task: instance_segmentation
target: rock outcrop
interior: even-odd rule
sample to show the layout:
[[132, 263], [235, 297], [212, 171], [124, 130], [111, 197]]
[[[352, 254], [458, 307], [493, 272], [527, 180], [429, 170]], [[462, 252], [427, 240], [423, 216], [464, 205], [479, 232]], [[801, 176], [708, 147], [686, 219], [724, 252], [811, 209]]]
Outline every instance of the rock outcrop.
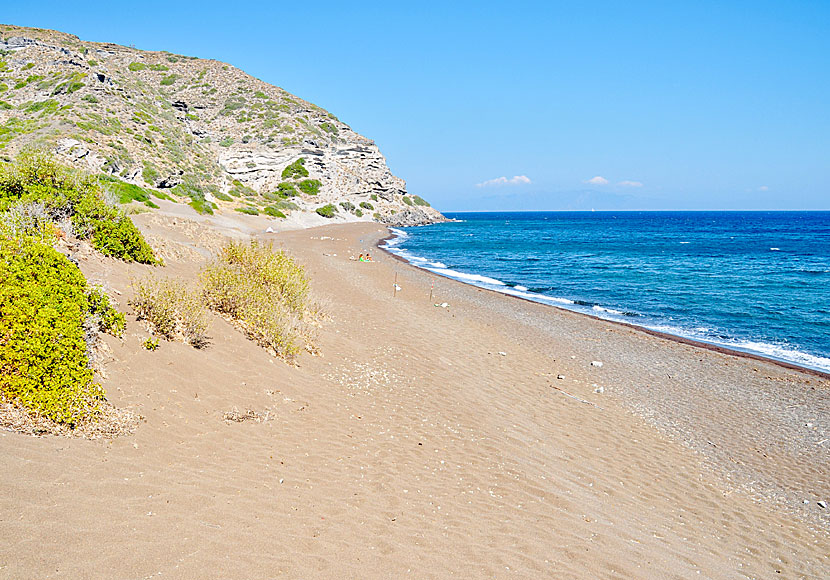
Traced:
[[[94, 172], [103, 172], [148, 189], [168, 190], [186, 200], [209, 204], [205, 207], [259, 211], [276, 202], [281, 211], [310, 211], [330, 203], [339, 209], [334, 220], [368, 220], [411, 225], [441, 221], [444, 217], [416, 196], [408, 196], [405, 181], [392, 174], [377, 146], [327, 111], [222, 62], [85, 41], [61, 32], [0, 25], [0, 147], [7, 158], [29, 145], [49, 147], [69, 163]], [[306, 172], [284, 175], [287, 167], [300, 161]]]

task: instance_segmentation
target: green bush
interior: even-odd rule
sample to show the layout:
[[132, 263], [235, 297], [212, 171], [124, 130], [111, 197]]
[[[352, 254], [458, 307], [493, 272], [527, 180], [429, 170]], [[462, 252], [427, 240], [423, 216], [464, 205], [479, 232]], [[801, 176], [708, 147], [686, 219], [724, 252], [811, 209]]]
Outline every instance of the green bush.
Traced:
[[171, 75], [164, 76], [160, 82], [161, 86], [169, 86], [174, 84], [178, 78], [178, 75], [174, 74], [169, 74]]
[[293, 197], [299, 194], [294, 183], [288, 182], [281, 182], [278, 187], [278, 194], [283, 197]]
[[306, 179], [298, 183], [298, 188], [304, 193], [308, 195], [318, 195], [321, 185], [321, 181], [314, 179]]
[[287, 210], [291, 211], [298, 210], [299, 206], [291, 201], [282, 200], [272, 204], [270, 204], [274, 207], [281, 210]]
[[219, 142], [219, 145], [223, 147], [229, 147], [234, 143], [234, 139], [230, 137], [226, 137]]
[[249, 187], [245, 186], [240, 182], [238, 180], [234, 180], [233, 184], [233, 188], [229, 192], [229, 194], [235, 197], [252, 197], [257, 195], [257, 192], [253, 189]]
[[160, 72], [164, 72], [169, 71], [169, 67], [165, 65], [161, 64], [154, 64], [149, 66], [149, 69], [155, 71]]
[[140, 232], [123, 212], [105, 203], [99, 180], [84, 176], [59, 164], [44, 151], [30, 151], [20, 156], [15, 164], [0, 165], [0, 212], [18, 203], [42, 203], [49, 219], [56, 222], [68, 217], [72, 223], [75, 234], [82, 239], [91, 239], [93, 246], [103, 254], [129, 261], [151, 264], [157, 263], [152, 251]]
[[155, 185], [155, 181], [159, 176], [157, 169], [151, 164], [146, 162], [142, 171], [142, 177], [145, 183], [149, 185]]
[[425, 206], [430, 207], [430, 204], [425, 200], [419, 196], [416, 195], [412, 197], [412, 198], [416, 206]]
[[65, 94], [70, 94], [79, 90], [85, 86], [85, 84], [80, 82], [74, 81], [67, 81], [56, 86], [54, 90], [52, 91], [52, 95]]
[[197, 348], [207, 346], [209, 339], [206, 333], [209, 320], [207, 309], [200, 295], [174, 278], [160, 279], [149, 277], [133, 283], [134, 296], [129, 302], [138, 320], [146, 320], [156, 334], [168, 340], [172, 340], [180, 337], [186, 342]]
[[331, 204], [327, 204], [327, 205], [316, 208], [315, 212], [319, 215], [325, 218], [333, 218], [337, 210], [335, 206]]
[[48, 99], [46, 100], [27, 104], [24, 109], [27, 112], [33, 113], [35, 112], [44, 111], [48, 113], [53, 113], [58, 110], [60, 105], [58, 101], [53, 99]]
[[255, 241], [249, 244], [232, 243], [223, 249], [218, 260], [203, 270], [201, 277], [205, 296], [211, 308], [233, 319], [247, 335], [279, 356], [291, 357], [299, 351], [301, 342], [310, 343], [309, 329], [305, 321], [308, 317], [308, 282], [304, 270], [282, 251], [274, 252], [270, 246], [261, 246]]
[[124, 216], [117, 220], [108, 219], [96, 220], [92, 238], [93, 246], [105, 255], [114, 257], [128, 262], [133, 261], [148, 264], [155, 264], [156, 260], [151, 248], [145, 242], [140, 232], [128, 217]]
[[374, 208], [372, 204], [368, 202], [362, 202], [359, 204], [361, 208], [368, 210], [373, 210]]
[[216, 198], [221, 200], [224, 201], [233, 201], [233, 198], [229, 195], [221, 192], [217, 192], [213, 194]]
[[86, 282], [79, 269], [64, 256], [46, 244], [21, 238], [11, 238], [0, 234], [0, 346], [0, 394], [5, 399], [20, 405], [35, 415], [73, 426], [98, 414], [105, 392], [94, 382], [85, 340], [84, 321], [89, 313]]
[[250, 206], [244, 206], [246, 207], [241, 207], [235, 208], [235, 211], [245, 214], [250, 215], [259, 215], [259, 212], [257, 208]]
[[305, 159], [300, 157], [299, 159], [285, 167], [281, 175], [283, 179], [291, 179], [297, 177], [308, 177], [310, 172], [304, 167]]
[[279, 209], [273, 205], [269, 205], [264, 208], [262, 212], [269, 216], [281, 218], [286, 218], [286, 214], [285, 214]]
[[339, 204], [345, 211], [349, 211], [350, 212], [354, 210], [355, 208], [354, 204], [351, 204], [353, 203], [346, 201], [344, 201]]
[[406, 205], [411, 206], [413, 205], [413, 202], [411, 198], [407, 196], [403, 196], [403, 201]]
[[103, 292], [103, 290], [97, 287], [88, 288], [87, 295], [88, 311], [92, 318], [96, 321], [99, 330], [110, 334], [117, 337], [121, 337], [126, 327], [126, 322], [124, 314], [118, 311], [111, 305], [109, 296]]
[[124, 182], [112, 176], [100, 176], [99, 178], [103, 185], [109, 188], [117, 197], [119, 203], [124, 204], [130, 203], [134, 201], [142, 203], [147, 206], [153, 208], [158, 208], [159, 206], [150, 200], [151, 192], [135, 185]]
[[361, 209], [356, 209], [355, 212], [354, 212], [357, 217], [362, 217], [363, 215], [363, 213]]
[[375, 194], [371, 194], [370, 197], [371, 200], [377, 202], [378, 200], [378, 196]]
[[133, 62], [128, 65], [128, 69], [133, 72], [137, 72], [143, 70], [147, 68], [147, 65], [143, 63], [139, 62]]
[[204, 199], [196, 199], [187, 204], [195, 210], [200, 214], [206, 214], [213, 215], [215, 207], [212, 203]]

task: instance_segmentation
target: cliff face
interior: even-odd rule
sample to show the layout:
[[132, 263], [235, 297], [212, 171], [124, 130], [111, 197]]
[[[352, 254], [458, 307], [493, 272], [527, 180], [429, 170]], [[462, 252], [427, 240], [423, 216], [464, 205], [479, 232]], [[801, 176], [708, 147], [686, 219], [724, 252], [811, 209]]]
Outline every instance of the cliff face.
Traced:
[[[0, 154], [10, 157], [29, 144], [51, 148], [72, 165], [116, 176], [125, 181], [162, 192], [166, 190], [224, 208], [242, 207], [260, 209], [271, 201], [287, 199], [302, 212], [331, 203], [339, 209], [335, 219], [370, 220], [400, 224], [404, 213], [408, 224], [442, 221], [443, 217], [419, 197], [407, 195], [405, 182], [392, 174], [376, 145], [328, 112], [281, 89], [257, 79], [225, 63], [160, 52], [147, 52], [112, 44], [87, 42], [60, 32], [0, 25]], [[300, 161], [305, 170], [284, 176], [287, 167]]]

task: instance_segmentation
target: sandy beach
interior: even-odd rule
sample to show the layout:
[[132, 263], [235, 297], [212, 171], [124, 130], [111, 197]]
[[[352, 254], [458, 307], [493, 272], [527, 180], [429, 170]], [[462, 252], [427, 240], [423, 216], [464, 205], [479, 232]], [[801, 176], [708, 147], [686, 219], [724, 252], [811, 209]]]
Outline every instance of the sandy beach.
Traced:
[[[830, 574], [830, 508], [830, 449], [830, 381], [825, 377], [666, 339], [625, 326], [467, 286], [412, 267], [375, 248], [388, 231], [377, 224], [361, 223], [256, 235], [289, 252], [307, 268], [314, 297], [327, 315], [319, 330], [319, 356], [303, 353], [294, 367], [272, 357], [219, 317], [211, 318], [211, 346], [199, 351], [183, 343], [164, 342], [156, 352], [140, 348], [148, 332], [130, 316], [124, 339], [106, 338], [111, 354], [101, 379], [111, 402], [143, 416], [135, 434], [111, 439], [36, 437], [0, 430], [0, 577], [5, 578], [712, 578], [827, 578]], [[168, 266], [158, 270], [88, 255], [80, 264], [86, 276], [112, 290], [125, 311], [132, 278], [149, 274], [191, 278], [228, 235], [242, 240], [265, 222], [240, 217], [233, 223], [197, 223], [187, 216], [158, 218], [146, 213], [135, 220], [162, 251]], [[371, 251], [374, 264], [349, 259]]]

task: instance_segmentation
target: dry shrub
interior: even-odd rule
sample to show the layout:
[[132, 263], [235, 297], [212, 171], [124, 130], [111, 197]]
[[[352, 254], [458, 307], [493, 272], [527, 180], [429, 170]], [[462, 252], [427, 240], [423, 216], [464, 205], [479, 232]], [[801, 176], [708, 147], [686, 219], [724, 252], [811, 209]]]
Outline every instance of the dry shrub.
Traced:
[[168, 340], [172, 340], [179, 337], [196, 348], [207, 346], [209, 338], [206, 333], [209, 313], [200, 295], [189, 288], [180, 281], [172, 278], [158, 279], [154, 277], [149, 277], [142, 280], [133, 282], [134, 296], [129, 302], [139, 320], [146, 320], [151, 326], [156, 334]]
[[217, 261], [203, 270], [202, 279], [206, 299], [211, 308], [235, 321], [250, 337], [279, 356], [291, 358], [303, 347], [312, 350], [312, 328], [310, 323], [313, 317], [309, 305], [308, 282], [304, 269], [282, 251], [273, 251], [270, 246], [263, 246], [254, 241], [249, 244], [232, 242], [223, 248]]

